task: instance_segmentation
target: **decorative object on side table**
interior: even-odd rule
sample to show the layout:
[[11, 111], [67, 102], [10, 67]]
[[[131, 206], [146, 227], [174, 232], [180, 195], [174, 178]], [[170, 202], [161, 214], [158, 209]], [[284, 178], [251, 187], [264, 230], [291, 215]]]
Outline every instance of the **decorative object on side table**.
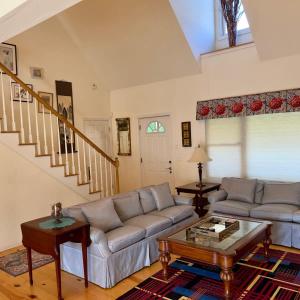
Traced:
[[52, 211], [51, 216], [54, 217], [57, 223], [61, 223], [61, 219], [63, 215], [62, 214], [62, 204], [59, 202], [52, 205]]
[[199, 181], [198, 186], [200, 187], [205, 186], [202, 181], [202, 164], [213, 160], [207, 156], [207, 154], [202, 147], [201, 149], [199, 144], [198, 147], [195, 148], [193, 153], [190, 159], [189, 158], [189, 162], [194, 162], [198, 163], [198, 167]]
[[196, 207], [195, 211], [197, 212], [200, 217], [206, 214], [207, 210], [203, 208], [205, 207], [204, 206], [208, 204], [207, 197], [204, 196], [206, 193], [219, 190], [221, 184], [217, 183], [208, 183], [208, 182], [203, 186], [199, 187], [197, 182], [192, 183], [181, 186], [176, 187], [176, 188], [178, 195], [182, 192], [183, 193], [195, 194], [194, 200], [194, 204]]
[[130, 156], [131, 154], [131, 137], [130, 122], [130, 118], [118, 118], [116, 119], [117, 127], [118, 149], [118, 155], [123, 156]]
[[[58, 300], [62, 300], [61, 286], [60, 251], [60, 245], [67, 242], [82, 243], [83, 270], [84, 270], [85, 287], [88, 287], [87, 253], [87, 248], [90, 244], [90, 225], [87, 223], [77, 221], [71, 218], [67, 218], [74, 221], [71, 225], [53, 229], [42, 228], [41, 224], [44, 224], [49, 221], [53, 223], [56, 221], [51, 217], [45, 217], [21, 224], [22, 236], [22, 241], [24, 246], [27, 250], [27, 254], [30, 284], [33, 285], [32, 268], [32, 262], [31, 251], [32, 249], [40, 253], [53, 256], [55, 262], [58, 296]], [[60, 226], [64, 222], [58, 223]]]
[[182, 146], [185, 147], [190, 147], [192, 146], [191, 133], [191, 122], [183, 122], [181, 123], [182, 137]]

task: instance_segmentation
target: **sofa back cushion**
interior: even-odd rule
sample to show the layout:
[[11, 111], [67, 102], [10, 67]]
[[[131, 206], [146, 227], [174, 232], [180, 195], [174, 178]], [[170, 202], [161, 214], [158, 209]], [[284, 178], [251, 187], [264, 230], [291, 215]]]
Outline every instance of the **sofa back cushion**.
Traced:
[[223, 189], [227, 192], [228, 196], [227, 197], [228, 200], [237, 200], [243, 202], [250, 203], [254, 203], [254, 199], [256, 190], [257, 179], [246, 179], [229, 177], [225, 177], [222, 181], [222, 185]]
[[111, 231], [112, 230], [123, 225], [114, 207], [114, 204], [111, 198], [107, 198], [97, 201], [93, 202], [82, 205], [81, 209], [83, 213], [92, 227], [95, 227], [105, 232]]
[[151, 190], [151, 186], [147, 187], [146, 187], [136, 190], [139, 194], [140, 201], [143, 211], [145, 214], [155, 210], [157, 209], [155, 201]]
[[175, 203], [170, 190], [169, 183], [164, 183], [159, 185], [153, 186], [150, 188], [152, 192], [156, 205], [156, 206], [159, 211], [164, 209], [175, 205]]
[[257, 204], [262, 204], [262, 200], [264, 192], [264, 181], [260, 180], [257, 180], [257, 183], [255, 193], [255, 197], [254, 202]]
[[115, 209], [121, 220], [123, 222], [129, 219], [139, 215], [143, 214], [143, 211], [140, 203], [139, 196], [138, 192], [134, 191], [126, 193], [120, 194], [113, 196], [113, 200], [115, 208]]
[[263, 203], [266, 204], [285, 204], [300, 205], [300, 182], [298, 183], [265, 183], [263, 199]]

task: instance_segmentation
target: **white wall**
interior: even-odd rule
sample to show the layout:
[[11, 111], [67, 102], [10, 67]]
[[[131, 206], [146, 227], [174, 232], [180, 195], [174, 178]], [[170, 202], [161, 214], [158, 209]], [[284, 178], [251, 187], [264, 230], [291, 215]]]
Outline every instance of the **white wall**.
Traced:
[[[111, 107], [114, 117], [130, 117], [132, 128], [132, 157], [120, 157], [121, 190], [126, 191], [141, 186], [139, 145], [138, 136], [138, 116], [166, 113], [170, 113], [173, 125], [172, 137], [173, 141], [173, 165], [175, 180], [175, 185], [187, 183], [198, 178], [196, 165], [187, 162], [192, 152], [192, 148], [182, 148], [181, 143], [181, 121], [192, 121], [192, 138], [193, 146], [205, 143], [205, 121], [196, 121], [196, 101], [214, 99], [220, 97], [236, 96], [245, 94], [300, 87], [300, 78], [298, 74], [300, 65], [300, 55], [262, 62], [258, 56], [255, 45], [251, 44], [202, 56], [202, 74], [194, 76], [171, 80], [114, 91], [111, 94]], [[116, 148], [116, 139], [114, 143]]]

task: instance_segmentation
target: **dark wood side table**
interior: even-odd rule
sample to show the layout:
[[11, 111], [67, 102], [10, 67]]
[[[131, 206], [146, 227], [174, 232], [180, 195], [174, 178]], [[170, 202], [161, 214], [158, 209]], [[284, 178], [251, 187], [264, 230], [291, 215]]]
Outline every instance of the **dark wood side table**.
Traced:
[[60, 253], [60, 244], [70, 241], [82, 244], [82, 249], [84, 273], [85, 287], [88, 287], [87, 258], [87, 248], [90, 244], [90, 224], [77, 221], [72, 225], [58, 229], [44, 229], [40, 228], [39, 224], [44, 221], [48, 220], [52, 217], [44, 217], [21, 224], [22, 236], [22, 241], [27, 250], [28, 265], [30, 284], [33, 285], [32, 266], [31, 249], [43, 254], [51, 255], [55, 259], [57, 286], [58, 299], [62, 300], [61, 285]]
[[221, 184], [217, 183], [206, 183], [201, 187], [197, 186], [198, 182], [194, 182], [189, 184], [177, 187], [176, 188], [178, 195], [182, 192], [183, 193], [188, 193], [193, 194], [195, 195], [194, 200], [194, 204], [195, 202], [196, 209], [195, 209], [199, 216], [202, 216], [206, 214], [207, 212], [208, 211], [204, 209], [204, 206], [208, 204], [207, 197], [204, 197], [204, 193], [205, 194], [212, 191], [216, 191], [220, 189]]

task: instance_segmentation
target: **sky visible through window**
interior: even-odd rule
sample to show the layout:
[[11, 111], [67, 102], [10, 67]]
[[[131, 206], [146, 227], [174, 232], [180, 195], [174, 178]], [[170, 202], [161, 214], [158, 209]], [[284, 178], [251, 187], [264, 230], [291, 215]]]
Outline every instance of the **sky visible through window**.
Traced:
[[249, 28], [249, 24], [247, 18], [247, 17], [242, 4], [241, 4], [240, 8], [240, 12], [244, 12], [243, 13], [240, 18], [238, 22], [237, 27], [238, 31], [241, 30], [248, 28]]

